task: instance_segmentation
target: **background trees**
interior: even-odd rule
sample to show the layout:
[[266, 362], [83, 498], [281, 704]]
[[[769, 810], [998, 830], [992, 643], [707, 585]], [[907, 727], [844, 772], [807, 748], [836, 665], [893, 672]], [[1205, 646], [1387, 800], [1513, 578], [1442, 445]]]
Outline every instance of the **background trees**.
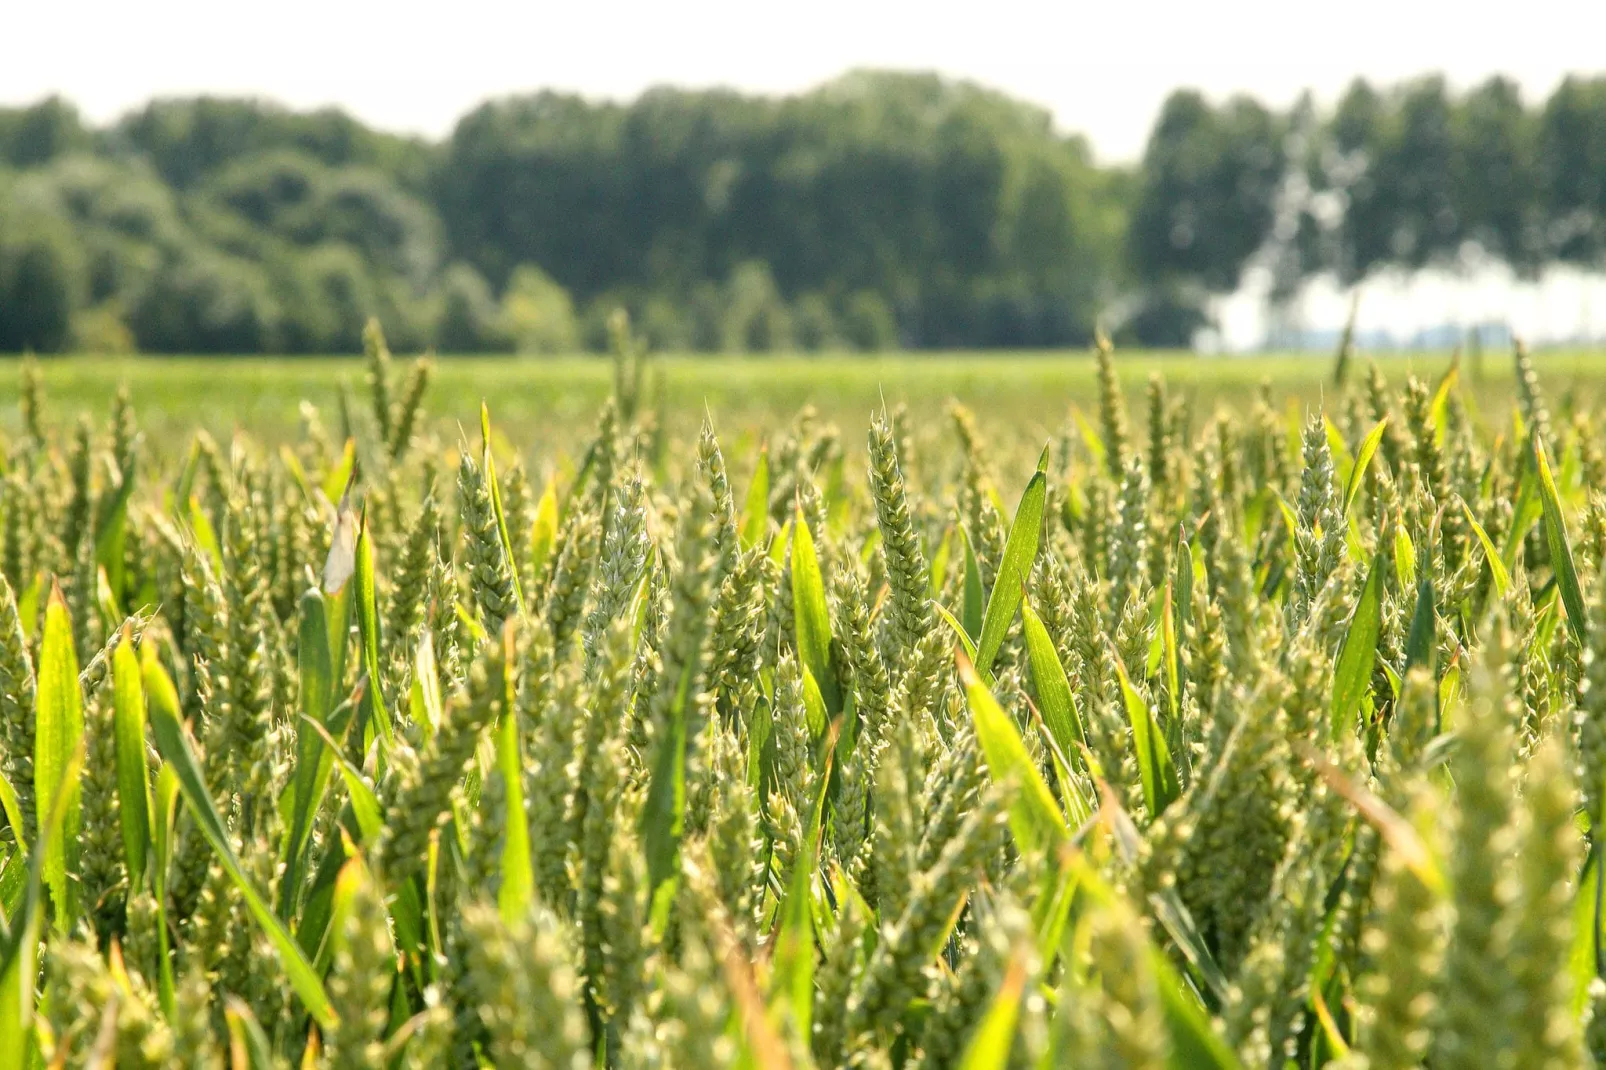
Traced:
[[1283, 293], [1318, 271], [1351, 283], [1381, 269], [1500, 260], [1529, 275], [1556, 261], [1594, 266], [1606, 255], [1606, 79], [1568, 79], [1545, 102], [1530, 104], [1502, 78], [1458, 93], [1434, 77], [1385, 88], [1358, 82], [1327, 110], [1305, 101], [1283, 113], [1244, 97], [1217, 102], [1184, 90], [1167, 100], [1137, 167], [1098, 167], [1083, 140], [1057, 133], [1045, 111], [977, 86], [929, 75], [857, 72], [794, 98], [753, 98], [726, 91], [654, 90], [625, 105], [548, 92], [488, 102], [467, 115], [441, 144], [374, 131], [338, 111], [292, 112], [254, 101], [158, 100], [106, 129], [91, 128], [59, 98], [0, 112], [0, 351], [132, 348], [153, 352], [351, 352], [368, 315], [380, 315], [397, 346], [554, 352], [605, 342], [607, 312], [622, 305], [659, 348], [716, 350], [1077, 345], [1088, 340], [1098, 319], [1140, 342], [1185, 345], [1204, 320], [1208, 297], [1237, 288], [1251, 263], [1271, 265]]

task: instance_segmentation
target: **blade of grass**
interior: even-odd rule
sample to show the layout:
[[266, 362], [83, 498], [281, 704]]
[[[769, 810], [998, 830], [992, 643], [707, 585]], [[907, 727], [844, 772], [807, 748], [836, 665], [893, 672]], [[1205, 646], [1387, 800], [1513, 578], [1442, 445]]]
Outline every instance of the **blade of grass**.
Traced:
[[225, 998], [225, 1021], [230, 1041], [230, 1053], [232, 1070], [271, 1070], [278, 1065], [274, 1057], [272, 1046], [255, 1015], [246, 1004], [237, 997], [230, 995]]
[[1378, 559], [1375, 557], [1341, 643], [1335, 665], [1330, 716], [1330, 736], [1335, 740], [1356, 717], [1363, 698], [1370, 686], [1374, 661], [1382, 623], [1382, 575]]
[[189, 525], [199, 547], [206, 552], [215, 571], [219, 575], [223, 574], [222, 554], [218, 537], [210, 519], [198, 500], [191, 498], [189, 504]]
[[4, 813], [18, 852], [24, 855], [30, 848], [26, 838], [20, 801], [15, 788], [0, 770], [0, 808]]
[[769, 514], [770, 474], [768, 451], [765, 447], [760, 449], [759, 458], [745, 499], [743, 520], [740, 535], [740, 544], [744, 550], [750, 550], [762, 544], [767, 529]]
[[372, 727], [388, 748], [392, 738], [392, 724], [380, 686], [379, 650], [381, 641], [374, 569], [374, 558], [370, 531], [365, 509], [358, 530], [355, 557], [355, 595], [359, 635], [362, 646], [363, 669], [368, 678], [363, 713], [364, 732]]
[[1587, 626], [1585, 604], [1574, 564], [1558, 493], [1542, 441], [1536, 432], [1532, 441], [1539, 482], [1546, 541], [1551, 563], [1565, 609], [1569, 630], [1580, 647], [1585, 645]]
[[96, 535], [95, 558], [97, 566], [106, 570], [111, 588], [119, 599], [123, 598], [125, 583], [125, 558], [127, 508], [134, 486], [134, 481], [130, 479], [122, 483], [102, 516], [101, 525]]
[[[329, 775], [329, 764], [324, 755], [322, 738], [297, 722], [297, 754], [291, 794], [292, 810], [285, 853], [285, 871], [280, 886], [280, 917], [288, 919], [301, 882], [301, 870], [311, 838], [312, 817]], [[299, 602], [298, 665], [302, 720], [322, 725], [331, 710], [334, 686], [323, 594], [314, 587], [303, 594]]]
[[1532, 525], [1542, 518], [1543, 510], [1531, 451], [1524, 451], [1519, 456], [1518, 491], [1502, 555], [1503, 562], [1509, 572], [1515, 570], [1517, 557]]
[[[942, 593], [955, 552], [955, 545], [959, 537], [958, 530], [960, 525], [951, 523], [945, 529], [930, 563], [929, 569], [928, 598], [937, 599]], [[869, 559], [861, 557], [861, 561]]]
[[354, 438], [348, 438], [345, 443], [340, 458], [325, 475], [319, 487], [329, 502], [334, 503], [339, 501], [350, 482], [356, 465], [356, 443]]
[[1050, 450], [1045, 446], [1035, 471], [1021, 497], [1008, 535], [1002, 560], [988, 601], [980, 639], [977, 643], [977, 671], [988, 673], [1021, 601], [1024, 580], [1029, 574], [1039, 546], [1047, 486], [1046, 475]]
[[383, 830], [384, 818], [377, 796], [360, 771], [342, 754], [339, 742], [329, 728], [322, 724], [304, 718], [303, 724], [322, 740], [333, 767], [338, 769], [344, 779], [357, 829], [359, 846], [367, 846], [377, 842]]
[[[78, 664], [67, 606], [58, 586], [53, 585], [47, 602], [37, 678], [34, 759], [35, 799], [54, 799], [64, 783], [67, 766], [84, 738], [84, 718]], [[65, 798], [61, 834], [48, 844], [44, 865], [45, 888], [49, 891], [54, 925], [63, 934], [70, 932], [77, 917], [77, 879], [81, 813], [80, 794], [75, 781]]]
[[411, 717], [422, 733], [426, 742], [432, 737], [442, 717], [443, 707], [438, 668], [432, 634], [426, 630], [420, 640], [414, 656], [414, 670], [409, 702]]
[[558, 522], [558, 505], [555, 481], [549, 480], [538, 503], [530, 534], [530, 561], [532, 568], [531, 574], [539, 582], [545, 571], [556, 537]]
[[819, 867], [819, 853], [836, 739], [834, 734], [827, 739], [818, 791], [812, 806], [801, 852], [794, 866], [786, 897], [781, 904], [774, 944], [774, 968], [771, 978], [771, 994], [785, 1003], [801, 1036], [811, 1034], [814, 981], [814, 919], [811, 907], [813, 882]]
[[140, 888], [145, 871], [150, 835], [151, 788], [145, 736], [146, 712], [140, 666], [130, 637], [126, 630], [116, 645], [113, 657], [114, 737], [120, 820], [129, 885]]
[[958, 669], [972, 715], [976, 736], [992, 778], [1010, 793], [1009, 821], [1012, 832], [1023, 851], [1051, 848], [1067, 840], [1069, 835], [1063, 814], [1029, 754], [1014, 724], [982, 681], [967, 657], [958, 655]]
[[1151, 819], [1160, 815], [1182, 793], [1177, 771], [1164, 736], [1148, 703], [1133, 685], [1125, 667], [1117, 656], [1114, 663], [1133, 739], [1146, 808]]
[[314, 1019], [327, 1028], [337, 1019], [317, 973], [241, 866], [233, 850], [228, 833], [205, 788], [205, 782], [180, 717], [177, 692], [155, 655], [154, 646], [147, 645], [143, 661], [143, 680], [156, 747], [176, 773], [180, 791], [202, 836], [207, 840], [233, 884], [238, 888], [251, 916], [273, 945], [293, 989]]
[[1175, 626], [1179, 635], [1185, 635], [1192, 615], [1193, 591], [1195, 576], [1195, 564], [1193, 558], [1193, 551], [1186, 537], [1185, 531], [1179, 531], [1174, 583]]
[[36, 1040], [32, 1028], [35, 1003], [38, 952], [41, 941], [47, 860], [56, 841], [63, 837], [66, 814], [75, 807], [84, 757], [82, 737], [64, 763], [50, 799], [50, 804], [29, 858], [28, 875], [21, 905], [14, 914], [0, 944], [0, 1053], [16, 1067], [30, 1066]]
[[1434, 430], [1435, 444], [1442, 447], [1448, 425], [1448, 399], [1459, 378], [1459, 359], [1453, 361], [1438, 384], [1430, 406], [1430, 415]]
[[1067, 757], [1086, 745], [1086, 736], [1066, 672], [1045, 626], [1027, 598], [1023, 597], [1021, 609], [1031, 671], [1044, 721], [1061, 751]]
[[1361, 488], [1364, 476], [1381, 443], [1387, 424], [1387, 415], [1371, 429], [1361, 443], [1344, 493], [1343, 512], [1348, 515]]
[[1414, 545], [1403, 524], [1396, 527], [1391, 549], [1393, 554], [1396, 574], [1399, 578], [1402, 587], [1408, 588], [1416, 584], [1416, 557]]
[[168, 763], [163, 762], [158, 769], [155, 785], [152, 829], [153, 839], [152, 891], [156, 902], [156, 919], [158, 950], [158, 991], [160, 1006], [171, 1021], [176, 1013], [176, 994], [169, 943], [169, 932], [166, 899], [167, 874], [171, 863], [179, 787], [176, 774]]
[[1149, 961], [1156, 978], [1171, 1048], [1167, 1066], [1173, 1070], [1242, 1070], [1243, 1064], [1212, 1026], [1210, 1016], [1167, 956], [1152, 945], [1149, 949]]
[[689, 662], [682, 668], [671, 705], [666, 737], [655, 747], [646, 803], [641, 814], [642, 843], [648, 866], [649, 888], [655, 892], [676, 874], [680, 839], [683, 833], [686, 799], [687, 708], [695, 669], [694, 662]]
[[1592, 845], [1581, 871], [1572, 906], [1572, 937], [1569, 950], [1567, 968], [1572, 981], [1569, 1013], [1582, 1016], [1590, 1005], [1589, 987], [1598, 975], [1599, 948], [1598, 943], [1600, 897], [1597, 893], [1601, 866], [1599, 845]]
[[1172, 580], [1168, 577], [1164, 586], [1161, 606], [1160, 635], [1162, 658], [1165, 674], [1169, 720], [1172, 725], [1177, 723], [1180, 681], [1178, 642]]
[[[514, 815], [524, 815], [524, 769], [520, 749], [514, 675], [518, 660], [514, 647], [515, 630], [509, 625], [502, 635], [505, 651], [502, 661], [503, 710], [495, 734], [497, 765], [503, 779], [506, 813]], [[498, 904], [504, 920], [511, 924], [527, 915], [534, 897], [534, 877], [528, 827], [524, 819], [506, 820], [500, 861], [501, 881]]]
[[1483, 549], [1498, 595], [1504, 599], [1510, 584], [1510, 576], [1491, 539], [1484, 528], [1477, 520], [1466, 502], [1463, 498], [1460, 502], [1466, 518]]
[[482, 401], [480, 416], [480, 423], [482, 435], [482, 462], [505, 559], [508, 564], [517, 605], [521, 614], [525, 611], [525, 602], [509, 534], [491, 447], [490, 417], [487, 404]]
[[830, 649], [832, 640], [829, 608], [827, 604], [824, 583], [811, 531], [801, 512], [796, 510], [792, 528], [791, 581], [796, 641], [799, 658], [805, 668], [812, 674], [831, 718], [840, 713], [842, 706], [841, 690], [831, 665]]
[[[939, 603], [933, 602], [933, 608], [954, 633], [957, 640], [965, 651], [966, 656], [974, 662], [976, 654], [976, 650], [973, 639], [968, 635], [964, 626], [952, 613]], [[990, 685], [991, 681], [990, 674], [981, 674], [983, 680]]]

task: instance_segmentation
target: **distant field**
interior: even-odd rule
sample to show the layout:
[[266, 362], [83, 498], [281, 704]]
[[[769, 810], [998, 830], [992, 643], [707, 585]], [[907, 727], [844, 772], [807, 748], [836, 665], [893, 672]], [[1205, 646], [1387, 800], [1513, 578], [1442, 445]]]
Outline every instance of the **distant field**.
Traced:
[[[939, 418], [948, 399], [957, 398], [973, 409], [989, 434], [1039, 436], [1061, 425], [1071, 405], [1087, 408], [1095, 402], [1093, 362], [1085, 351], [1046, 354], [945, 354], [795, 357], [665, 357], [650, 375], [665, 387], [664, 409], [672, 435], [683, 435], [708, 410], [721, 428], [740, 432], [789, 416], [807, 401], [848, 431], [863, 423], [881, 400], [907, 404], [918, 421]], [[295, 434], [302, 399], [316, 404], [325, 423], [334, 425], [342, 380], [360, 397], [365, 388], [361, 358], [62, 358], [43, 361], [48, 403], [55, 417], [87, 409], [103, 411], [118, 383], [128, 383], [142, 424], [156, 439], [187, 434], [198, 422], [223, 435], [239, 427], [268, 440]], [[539, 447], [560, 430], [590, 418], [610, 388], [612, 365], [606, 358], [447, 358], [436, 359], [436, 375], [425, 407], [436, 431], [455, 438], [455, 423], [472, 424], [481, 398], [489, 402], [498, 427], [526, 446]], [[1323, 356], [1206, 357], [1178, 354], [1119, 352], [1118, 369], [1139, 418], [1143, 388], [1151, 373], [1160, 372], [1173, 392], [1194, 393], [1197, 411], [1246, 403], [1261, 380], [1270, 379], [1277, 397], [1317, 400], [1332, 376], [1331, 358]], [[1554, 352], [1538, 357], [1539, 370], [1552, 397], [1563, 398], [1570, 389], [1593, 396], [1606, 382], [1606, 353]], [[1468, 362], [1462, 372], [1475, 393], [1493, 398], [1510, 393], [1511, 361], [1505, 353], [1489, 352], [1479, 368]], [[1411, 370], [1436, 379], [1447, 366], [1448, 354], [1377, 357], [1388, 379], [1398, 382]], [[15, 398], [20, 361], [0, 360], [0, 398]], [[14, 403], [0, 404], [0, 429], [13, 430], [19, 420]], [[1363, 375], [1370, 356], [1361, 356], [1352, 374]]]

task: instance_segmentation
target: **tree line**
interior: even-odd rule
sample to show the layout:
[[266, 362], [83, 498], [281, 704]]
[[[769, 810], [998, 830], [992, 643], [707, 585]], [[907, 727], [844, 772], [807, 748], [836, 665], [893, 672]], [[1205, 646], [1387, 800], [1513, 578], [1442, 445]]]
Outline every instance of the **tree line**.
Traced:
[[1282, 112], [1243, 96], [1219, 102], [1182, 90], [1166, 101], [1138, 165], [1099, 166], [1084, 139], [1056, 131], [1046, 111], [979, 86], [929, 75], [857, 72], [795, 97], [658, 89], [621, 104], [549, 92], [488, 102], [466, 115], [441, 143], [373, 130], [338, 110], [298, 113], [253, 100], [159, 99], [103, 129], [92, 126], [60, 98], [0, 112], [0, 350], [219, 353], [358, 351], [364, 322], [377, 315], [397, 347], [459, 351], [557, 352], [606, 346], [608, 315], [620, 306], [658, 349], [733, 351], [1060, 346], [1085, 343], [1098, 325], [1142, 344], [1183, 344], [1204, 321], [1208, 296], [1234, 289], [1251, 263], [1269, 268], [1282, 295], [1320, 271], [1356, 282], [1381, 269], [1498, 259], [1529, 275], [1556, 261], [1596, 265], [1606, 256], [1606, 78], [1568, 80], [1535, 106], [1503, 78], [1457, 93], [1436, 77], [1381, 89], [1359, 81], [1330, 109], [1305, 100]]

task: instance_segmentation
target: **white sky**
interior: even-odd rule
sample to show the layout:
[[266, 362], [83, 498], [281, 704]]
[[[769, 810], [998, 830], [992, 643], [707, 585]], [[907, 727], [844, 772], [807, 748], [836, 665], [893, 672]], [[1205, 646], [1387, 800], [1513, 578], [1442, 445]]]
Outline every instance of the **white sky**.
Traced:
[[623, 99], [659, 83], [797, 92], [857, 66], [936, 70], [977, 80], [1051, 108], [1063, 130], [1086, 132], [1102, 160], [1134, 160], [1163, 98], [1174, 86], [1195, 86], [1217, 96], [1243, 90], [1284, 105], [1308, 86], [1330, 100], [1358, 73], [1385, 83], [1435, 69], [1463, 87], [1498, 71], [1514, 78], [1537, 101], [1566, 73], [1606, 70], [1606, 0], [1526, 0], [1518, 5], [1417, 0], [1136, 0], [1099, 2], [822, 0], [805, 3], [723, 0], [395, 3], [283, 0], [272, 3], [204, 0], [0, 0], [0, 103], [24, 103], [55, 92], [74, 100], [94, 121], [106, 121], [156, 95], [207, 93], [265, 96], [299, 108], [335, 103], [379, 127], [444, 136], [458, 116], [486, 97], [552, 87]]

